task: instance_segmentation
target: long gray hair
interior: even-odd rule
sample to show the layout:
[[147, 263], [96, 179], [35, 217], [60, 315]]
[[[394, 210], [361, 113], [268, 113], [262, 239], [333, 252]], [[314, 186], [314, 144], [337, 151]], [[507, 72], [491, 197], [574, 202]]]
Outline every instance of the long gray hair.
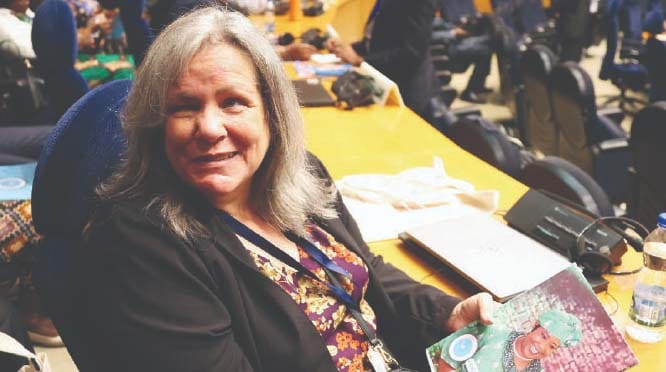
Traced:
[[124, 131], [128, 141], [126, 156], [117, 172], [97, 190], [101, 200], [117, 200], [141, 196], [147, 200], [147, 208], [158, 208], [169, 228], [179, 236], [187, 240], [197, 235], [206, 234], [208, 230], [197, 220], [192, 201], [199, 199], [176, 175], [166, 157], [164, 146], [164, 126], [168, 90], [178, 79], [197, 53], [208, 47], [218, 45], [231, 45], [246, 53], [254, 63], [269, 127], [270, 143], [262, 164], [253, 176], [250, 198], [250, 207], [270, 224], [282, 230], [302, 233], [305, 221], [311, 216], [330, 217], [336, 215], [331, 205], [334, 197], [329, 185], [314, 175], [308, 164], [304, 138], [304, 127], [295, 92], [273, 47], [242, 14], [217, 7], [207, 7], [192, 12], [178, 19], [164, 30], [152, 45], [136, 74], [136, 79], [130, 92], [122, 120]]

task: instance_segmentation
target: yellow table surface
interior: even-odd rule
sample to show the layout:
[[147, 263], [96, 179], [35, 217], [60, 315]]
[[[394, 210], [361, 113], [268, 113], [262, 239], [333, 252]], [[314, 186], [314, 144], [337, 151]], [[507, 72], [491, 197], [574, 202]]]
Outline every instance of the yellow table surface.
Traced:
[[[334, 108], [303, 108], [302, 112], [306, 123], [308, 148], [322, 159], [336, 180], [345, 175], [374, 172], [385, 173], [396, 173], [411, 167], [432, 165], [433, 155], [443, 158], [447, 174], [470, 182], [479, 190], [492, 189], [500, 191], [499, 212], [506, 211], [528, 190], [526, 186], [463, 150], [441, 134], [407, 108], [401, 107], [383, 107], [371, 106], [345, 111]], [[471, 295], [478, 290], [452, 271], [430, 258], [408, 250], [398, 239], [369, 244], [371, 249], [418, 281], [433, 285], [449, 293], [463, 297]], [[609, 277], [609, 292], [617, 301], [605, 294], [598, 295], [608, 310], [618, 307], [613, 317], [621, 330], [626, 322], [635, 275]], [[629, 339], [630, 346], [639, 357], [640, 363], [633, 371], [666, 371], [666, 340], [654, 345], [641, 344]], [[623, 269], [634, 268], [641, 264], [641, 256], [631, 251], [624, 256]]]

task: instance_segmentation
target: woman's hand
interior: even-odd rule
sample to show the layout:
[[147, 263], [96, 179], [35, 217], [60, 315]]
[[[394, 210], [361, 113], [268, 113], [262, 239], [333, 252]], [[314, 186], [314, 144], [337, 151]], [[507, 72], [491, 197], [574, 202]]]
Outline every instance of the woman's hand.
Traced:
[[464, 300], [456, 305], [445, 325], [446, 329], [452, 332], [456, 331], [471, 322], [479, 319], [483, 324], [491, 324], [493, 312], [500, 304], [492, 300], [491, 294], [485, 293], [479, 293]]

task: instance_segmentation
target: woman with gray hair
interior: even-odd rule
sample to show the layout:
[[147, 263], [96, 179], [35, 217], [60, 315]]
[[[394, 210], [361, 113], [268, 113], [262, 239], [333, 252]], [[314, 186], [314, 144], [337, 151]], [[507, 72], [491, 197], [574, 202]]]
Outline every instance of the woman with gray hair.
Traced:
[[153, 43], [136, 75], [122, 121], [129, 145], [123, 164], [99, 189], [100, 204], [86, 231], [86, 242], [80, 253], [81, 268], [89, 289], [81, 297], [81, 323], [88, 331], [98, 371], [356, 371], [379, 367], [385, 360], [382, 345], [387, 345], [401, 363], [417, 369], [426, 367], [424, 347], [477, 318], [489, 324], [494, 304], [487, 293], [461, 301], [430, 287], [418, 283], [370, 252], [321, 163], [305, 151], [302, 121], [295, 92], [271, 46], [243, 15], [216, 8], [195, 10], [169, 25]]

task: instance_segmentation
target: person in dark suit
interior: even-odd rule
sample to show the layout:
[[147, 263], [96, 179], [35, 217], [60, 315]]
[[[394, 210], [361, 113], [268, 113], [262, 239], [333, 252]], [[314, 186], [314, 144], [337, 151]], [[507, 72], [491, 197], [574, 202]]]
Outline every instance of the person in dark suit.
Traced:
[[429, 49], [433, 21], [435, 13], [434, 2], [430, 0], [379, 0], [375, 6], [366, 27], [364, 38], [350, 45], [337, 38], [331, 38], [326, 42], [327, 49], [339, 56], [343, 61], [358, 66], [364, 61], [370, 64], [396, 83], [407, 106], [429, 122], [431, 99], [438, 94], [439, 84], [434, 71]]
[[76, 307], [80, 329], [86, 329], [97, 371], [353, 371], [369, 369], [368, 353], [380, 348], [371, 332], [378, 335], [402, 364], [420, 370], [427, 368], [424, 350], [430, 343], [478, 318], [489, 324], [495, 304], [487, 293], [460, 300], [412, 280], [369, 250], [322, 164], [306, 152], [303, 125], [296, 93], [271, 45], [243, 15], [216, 8], [204, 8], [179, 18], [160, 34], [148, 52], [132, 86], [122, 120], [128, 144], [124, 162], [98, 190], [99, 202], [86, 230], [84, 246], [77, 252], [80, 274], [87, 281]]

